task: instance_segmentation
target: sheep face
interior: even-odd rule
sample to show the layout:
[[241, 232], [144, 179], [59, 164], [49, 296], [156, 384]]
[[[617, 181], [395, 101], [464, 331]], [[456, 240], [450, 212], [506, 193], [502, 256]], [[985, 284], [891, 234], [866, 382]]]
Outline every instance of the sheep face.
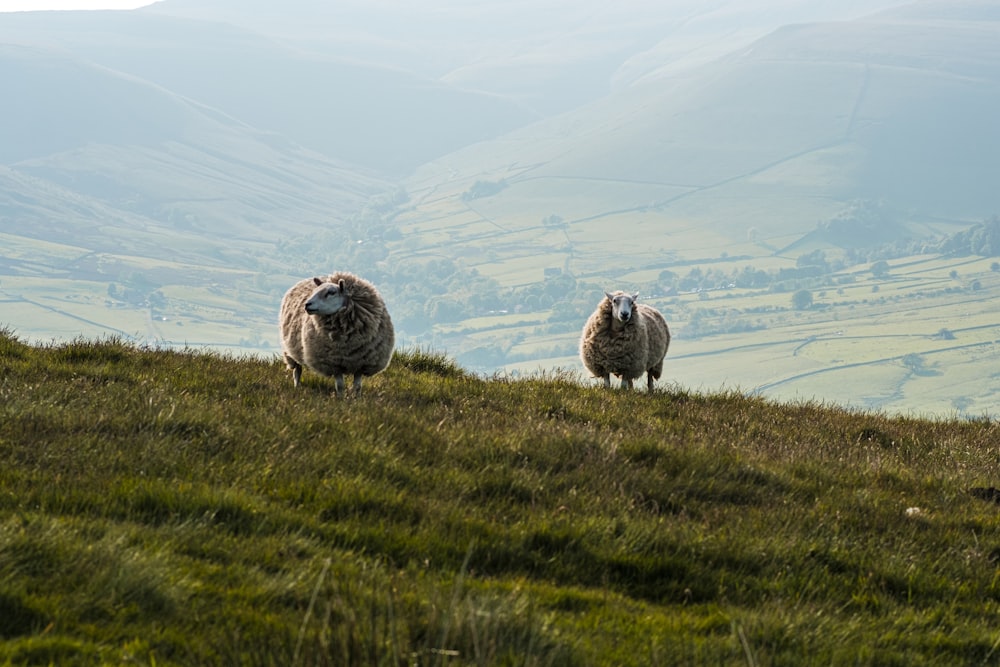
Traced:
[[634, 305], [639, 296], [638, 293], [632, 294], [611, 294], [606, 292], [605, 295], [611, 301], [612, 313], [613, 318], [623, 324], [628, 323], [632, 318]]
[[348, 302], [343, 279], [337, 284], [325, 282], [318, 278], [314, 278], [317, 287], [305, 303], [304, 308], [309, 315], [331, 315], [343, 309]]

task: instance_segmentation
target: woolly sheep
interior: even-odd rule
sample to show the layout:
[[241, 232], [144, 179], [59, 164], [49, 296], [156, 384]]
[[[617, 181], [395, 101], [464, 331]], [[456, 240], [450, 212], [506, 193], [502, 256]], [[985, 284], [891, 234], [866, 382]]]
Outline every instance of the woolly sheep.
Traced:
[[335, 377], [337, 396], [343, 395], [345, 374], [354, 374], [353, 390], [356, 396], [361, 394], [362, 377], [377, 374], [388, 366], [394, 350], [394, 327], [381, 295], [370, 282], [348, 272], [338, 272], [324, 278], [316, 277], [298, 282], [287, 291], [282, 300], [279, 323], [284, 359], [292, 374], [294, 386], [299, 387], [303, 365], [320, 374]]
[[580, 355], [584, 365], [594, 376], [603, 378], [605, 387], [611, 387], [611, 374], [621, 377], [621, 388], [633, 389], [633, 380], [647, 373], [648, 390], [653, 391], [654, 380], [660, 378], [664, 359], [670, 342], [669, 329], [662, 315], [654, 308], [637, 302], [639, 295], [617, 291], [613, 294], [607, 292], [595, 311], [585, 324], [580, 341]]

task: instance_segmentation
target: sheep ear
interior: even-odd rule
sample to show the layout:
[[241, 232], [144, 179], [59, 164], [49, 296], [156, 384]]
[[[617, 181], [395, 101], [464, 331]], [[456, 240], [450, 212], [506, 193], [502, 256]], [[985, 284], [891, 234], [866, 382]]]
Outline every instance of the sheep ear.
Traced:
[[609, 300], [613, 300], [613, 295], [610, 293], [606, 291], [605, 290], [605, 295]]
[[638, 292], [631, 295], [631, 299], [634, 301], [637, 301], [639, 297], [639, 293]]
[[316, 286], [322, 285], [324, 281], [321, 278], [317, 277], [313, 277], [313, 280]]
[[345, 288], [345, 281], [342, 277], [338, 282], [339, 289], [342, 294], [346, 293]]

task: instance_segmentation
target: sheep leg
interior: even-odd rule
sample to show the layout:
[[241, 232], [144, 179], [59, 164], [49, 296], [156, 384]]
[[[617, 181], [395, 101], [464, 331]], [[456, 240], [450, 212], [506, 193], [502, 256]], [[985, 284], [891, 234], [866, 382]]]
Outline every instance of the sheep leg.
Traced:
[[354, 376], [353, 387], [353, 392], [356, 397], [361, 395], [362, 383], [362, 374], [359, 373]]
[[633, 389], [633, 379], [625, 376], [622, 376], [621, 388], [630, 390]]
[[292, 372], [293, 386], [298, 387], [299, 386], [303, 366], [285, 352], [283, 356], [286, 365]]
[[652, 373], [647, 373], [647, 382], [648, 392], [654, 392], [654, 378]]
[[606, 389], [610, 389], [611, 385], [610, 374], [605, 374], [603, 377], [604, 385]]
[[337, 373], [335, 377], [336, 395], [339, 397], [343, 395], [344, 389], [344, 378], [343, 374]]

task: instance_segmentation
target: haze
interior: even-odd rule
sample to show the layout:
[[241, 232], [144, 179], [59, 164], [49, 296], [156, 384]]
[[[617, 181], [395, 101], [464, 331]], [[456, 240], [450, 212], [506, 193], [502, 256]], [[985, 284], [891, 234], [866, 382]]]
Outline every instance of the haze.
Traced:
[[120, 10], [133, 9], [145, 6], [152, 3], [132, 0], [124, 0], [116, 2], [115, 0], [96, 1], [88, 0], [0, 0], [0, 12], [40, 11], [55, 10], [87, 10], [116, 9]]
[[398, 328], [400, 344], [444, 351], [472, 370], [485, 373], [584, 372], [575, 351], [580, 329], [606, 289], [634, 290], [664, 313], [674, 334], [664, 379], [692, 389], [738, 388], [788, 400], [817, 400], [903, 412], [980, 415], [994, 409], [1000, 386], [993, 373], [1000, 334], [999, 196], [1000, 0], [812, 3], [772, 0], [732, 2], [481, 2], [165, 0], [127, 12], [16, 11], [39, 3], [0, 2], [0, 82], [6, 98], [0, 130], [0, 325], [38, 343], [115, 334], [145, 344], [267, 355], [277, 354], [276, 312], [283, 290], [302, 277], [349, 269], [380, 285]]

